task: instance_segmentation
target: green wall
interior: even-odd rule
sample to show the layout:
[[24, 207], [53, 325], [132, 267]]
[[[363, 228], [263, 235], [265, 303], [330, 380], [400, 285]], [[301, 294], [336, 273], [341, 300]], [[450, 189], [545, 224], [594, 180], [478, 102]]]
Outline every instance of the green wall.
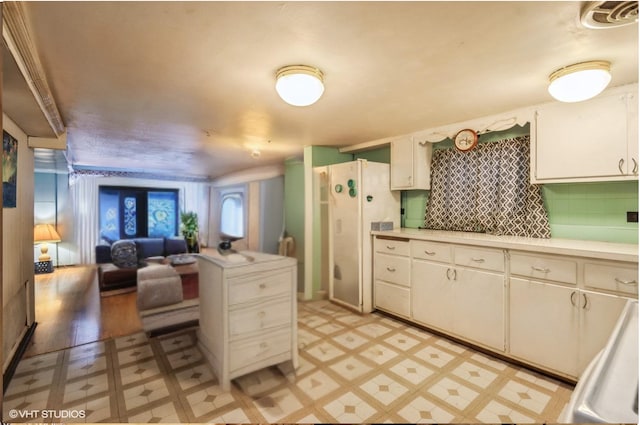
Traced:
[[285, 161], [284, 190], [284, 202], [285, 230], [287, 235], [294, 237], [295, 247], [295, 252], [298, 263], [298, 291], [303, 293], [304, 289], [304, 219], [305, 215], [304, 210], [304, 163], [299, 159], [290, 159]]
[[322, 166], [352, 161], [353, 159], [353, 155], [349, 153], [340, 153], [338, 149], [334, 147], [312, 146], [311, 149], [311, 156], [312, 154], [311, 162], [313, 167]]
[[548, 184], [543, 186], [542, 191], [550, 222], [552, 237], [587, 240], [628, 243], [638, 244], [638, 223], [626, 223], [626, 211], [638, 211], [638, 181], [621, 181], [615, 182]]

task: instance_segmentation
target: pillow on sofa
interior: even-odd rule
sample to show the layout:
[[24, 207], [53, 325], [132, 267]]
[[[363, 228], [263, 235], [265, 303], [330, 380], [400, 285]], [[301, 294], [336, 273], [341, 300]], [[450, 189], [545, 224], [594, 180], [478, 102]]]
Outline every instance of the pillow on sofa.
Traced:
[[164, 257], [164, 238], [141, 238], [135, 240], [138, 256], [140, 261], [150, 258], [157, 257]]
[[138, 265], [138, 260], [136, 246], [135, 242], [131, 240], [120, 240], [114, 242], [111, 246], [111, 251], [112, 263], [117, 266], [123, 268], [136, 268]]
[[166, 238], [164, 246], [165, 254], [167, 256], [187, 253], [187, 249], [186, 240], [183, 238]]

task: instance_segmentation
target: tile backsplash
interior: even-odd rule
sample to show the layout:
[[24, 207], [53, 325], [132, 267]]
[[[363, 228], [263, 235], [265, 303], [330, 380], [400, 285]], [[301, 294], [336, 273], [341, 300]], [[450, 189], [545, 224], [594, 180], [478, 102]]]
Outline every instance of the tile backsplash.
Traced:
[[[626, 223], [626, 211], [638, 211], [638, 181], [618, 181], [616, 182], [548, 184], [542, 186], [542, 193], [549, 217], [552, 238], [560, 238], [638, 244], [638, 223]], [[424, 226], [424, 212], [430, 191], [405, 191], [402, 198], [403, 218], [403, 227], [416, 228]]]
[[542, 186], [543, 196], [548, 213], [552, 233], [552, 237], [587, 240], [628, 243], [638, 243], [638, 223], [627, 223], [626, 218], [627, 211], [638, 211], [638, 181], [621, 181], [617, 182], [578, 183], [547, 184]]

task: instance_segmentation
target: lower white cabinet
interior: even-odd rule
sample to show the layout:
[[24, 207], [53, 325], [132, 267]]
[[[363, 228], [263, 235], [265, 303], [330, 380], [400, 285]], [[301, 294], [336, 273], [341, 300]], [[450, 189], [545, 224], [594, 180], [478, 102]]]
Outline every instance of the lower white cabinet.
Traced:
[[627, 298], [548, 283], [511, 277], [510, 283], [509, 324], [510, 354], [518, 358], [542, 367], [575, 378], [579, 377], [588, 364], [606, 343], [626, 302]]
[[509, 353], [514, 356], [537, 365], [559, 371], [564, 371], [568, 374], [577, 375], [577, 364], [579, 311], [575, 306], [576, 301], [579, 297], [575, 288], [569, 288], [553, 284], [515, 278], [510, 278], [509, 329], [510, 342]]
[[413, 259], [412, 264], [411, 278], [412, 286], [412, 295], [411, 300], [413, 319], [423, 324], [435, 327], [441, 330], [451, 330], [453, 327], [452, 301], [453, 303], [453, 286], [450, 278], [451, 274], [451, 267], [448, 265], [439, 264]]
[[374, 307], [406, 318], [411, 317], [411, 310], [410, 301], [411, 297], [409, 244], [409, 240], [386, 239], [376, 238], [374, 245], [375, 252], [374, 257]]
[[620, 315], [627, 301], [627, 298], [614, 295], [598, 293], [581, 289], [579, 302], [580, 316], [579, 343], [578, 360], [578, 377], [585, 369], [589, 363], [604, 346], [609, 338]]
[[500, 351], [504, 350], [504, 274], [468, 269], [414, 259], [412, 263], [412, 303], [413, 319], [426, 325]]
[[[376, 239], [374, 296], [377, 308], [489, 350], [571, 379], [577, 379], [592, 359], [604, 346], [629, 298], [638, 298], [638, 262], [606, 259], [581, 251], [581, 256], [552, 253], [546, 249], [529, 250], [530, 239], [522, 240], [523, 249], [505, 248], [494, 242], [491, 246], [461, 242], [449, 243], [442, 240], [408, 239], [401, 240], [396, 235], [395, 240]], [[464, 240], [472, 239], [465, 234]], [[602, 251], [609, 248], [603, 244]], [[599, 248], [591, 243], [594, 250]]]
[[374, 285], [375, 295], [375, 307], [396, 314], [403, 317], [410, 317], [411, 313], [411, 300], [410, 289], [407, 287], [402, 287], [382, 281], [376, 280]]

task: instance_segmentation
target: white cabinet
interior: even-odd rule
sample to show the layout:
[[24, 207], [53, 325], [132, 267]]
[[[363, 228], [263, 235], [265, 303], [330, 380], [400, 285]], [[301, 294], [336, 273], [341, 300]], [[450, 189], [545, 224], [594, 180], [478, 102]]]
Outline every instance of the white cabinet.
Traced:
[[432, 144], [427, 142], [422, 142], [412, 137], [405, 137], [407, 138], [396, 140], [391, 142], [390, 157], [390, 186], [391, 190], [404, 190], [419, 189], [426, 190], [430, 189], [430, 167], [432, 155]]
[[580, 321], [578, 359], [578, 371], [580, 375], [583, 372], [589, 363], [604, 346], [606, 342], [609, 338], [620, 315], [626, 303], [627, 298], [613, 295], [597, 293], [590, 291], [581, 290], [580, 299], [580, 305], [575, 307], [580, 309]]
[[405, 240], [375, 238], [374, 245], [374, 307], [407, 318], [411, 315], [410, 297], [411, 299], [410, 274], [409, 241]]
[[509, 304], [509, 354], [522, 360], [573, 378], [578, 378], [591, 360], [602, 348], [610, 335], [627, 299], [618, 295], [595, 292], [578, 286], [576, 280], [576, 269], [581, 264], [585, 283], [590, 282], [591, 286], [605, 285], [614, 279], [610, 275], [625, 277], [632, 267], [627, 265], [622, 272], [610, 262], [583, 263], [575, 259], [518, 253], [511, 255], [511, 270]]
[[[504, 351], [504, 255], [502, 251], [472, 247], [450, 246], [436, 243], [431, 244], [420, 241], [412, 241], [412, 253], [413, 253], [411, 278], [412, 288], [412, 310], [413, 320], [499, 351]], [[448, 264], [426, 261], [420, 258], [428, 257], [447, 261], [446, 255], [452, 253], [454, 260]]]
[[227, 257], [198, 255], [200, 308], [198, 343], [204, 355], [211, 364], [223, 390], [229, 391], [231, 379], [265, 367], [289, 361], [297, 368], [298, 358], [297, 346], [296, 259], [255, 252], [246, 252]]
[[537, 112], [535, 127], [535, 136], [532, 142], [532, 180], [538, 183], [572, 181], [593, 181], [638, 179], [638, 140], [637, 85], [603, 94], [593, 99], [584, 102], [570, 103], [552, 103], [541, 106]]
[[421, 260], [413, 259], [411, 272], [412, 292], [411, 302], [412, 306], [412, 318], [416, 321], [426, 325], [435, 327], [443, 331], [453, 331], [453, 318], [452, 305], [454, 297], [451, 277], [452, 269], [450, 265], [439, 264]]

